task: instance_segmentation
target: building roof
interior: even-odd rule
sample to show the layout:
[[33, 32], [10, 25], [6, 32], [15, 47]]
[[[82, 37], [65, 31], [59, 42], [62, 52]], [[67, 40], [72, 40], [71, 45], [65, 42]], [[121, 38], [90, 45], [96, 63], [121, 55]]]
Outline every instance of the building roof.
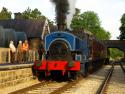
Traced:
[[[0, 25], [4, 27], [5, 28], [11, 28], [16, 30], [14, 31], [20, 31], [25, 32], [28, 38], [40, 37], [38, 38], [40, 38], [43, 31], [44, 23], [45, 25], [45, 19], [43, 22], [43, 20], [29, 19], [31, 20], [27, 19], [10, 19], [8, 20], [0, 20]], [[56, 28], [52, 26], [51, 27], [50, 31], [53, 30], [57, 29]]]

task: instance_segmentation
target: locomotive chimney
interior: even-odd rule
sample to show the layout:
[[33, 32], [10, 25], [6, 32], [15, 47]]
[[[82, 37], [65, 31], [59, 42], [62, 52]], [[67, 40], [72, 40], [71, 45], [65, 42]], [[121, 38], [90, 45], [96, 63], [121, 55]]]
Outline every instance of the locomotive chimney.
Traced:
[[22, 13], [18, 12], [19, 13], [14, 13], [15, 17], [14, 19], [23, 19]]
[[61, 31], [65, 31], [66, 29], [66, 24], [57, 24], [58, 30]]

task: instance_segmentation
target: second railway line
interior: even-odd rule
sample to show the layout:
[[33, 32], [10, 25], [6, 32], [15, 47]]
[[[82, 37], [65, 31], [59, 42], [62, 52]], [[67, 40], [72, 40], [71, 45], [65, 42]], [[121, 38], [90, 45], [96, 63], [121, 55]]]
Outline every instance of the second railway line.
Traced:
[[110, 70], [102, 84], [99, 89], [97, 93], [98, 94], [125, 94], [125, 74], [123, 65], [120, 63], [118, 64], [120, 65], [116, 64], [118, 65], [113, 65], [111, 70]]

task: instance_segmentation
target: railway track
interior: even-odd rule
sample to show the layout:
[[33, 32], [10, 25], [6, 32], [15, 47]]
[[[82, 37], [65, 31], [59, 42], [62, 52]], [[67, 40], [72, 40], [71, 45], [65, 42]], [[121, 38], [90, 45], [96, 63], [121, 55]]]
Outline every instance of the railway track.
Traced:
[[105, 79], [99, 88], [96, 94], [125, 94], [125, 71], [123, 70], [125, 70], [121, 63], [119, 64], [121, 65], [112, 65], [112, 67], [107, 75]]
[[98, 90], [96, 94], [104, 94], [104, 92], [108, 83], [109, 80], [112, 74], [114, 69], [114, 65], [112, 65], [111, 69], [110, 69], [105, 78]]
[[124, 66], [120, 61], [120, 65], [124, 73], [125, 73], [125, 68], [122, 66]]
[[106, 66], [104, 67], [98, 71], [90, 75], [86, 78], [78, 77], [80, 78], [74, 81], [56, 82], [43, 82], [39, 84], [35, 85], [32, 86], [24, 89], [20, 90], [10, 93], [11, 94], [95, 94], [96, 91], [105, 77], [105, 76], [108, 72], [111, 67], [112, 66]]
[[74, 81], [68, 81], [62, 82], [64, 81], [60, 82], [52, 81], [53, 82], [49, 81], [45, 81], [40, 83], [26, 88], [13, 92], [9, 93], [10, 94], [60, 94], [73, 86], [79, 82], [82, 78], [80, 76], [80, 78]]
[[[124, 74], [120, 65], [110, 66], [109, 65], [104, 67], [95, 73], [94, 73], [90, 75], [86, 78], [80, 78], [74, 81], [66, 81], [62, 82], [52, 81], [45, 81], [27, 88], [10, 93], [8, 94], [121, 94], [125, 94], [125, 74]], [[117, 88], [123, 93], [120, 93], [117, 91], [114, 93], [114, 90], [118, 90], [117, 89]], [[111, 86], [116, 86], [115, 89]], [[99, 87], [100, 87], [99, 91], [98, 89]], [[115, 85], [114, 83], [115, 81]], [[98, 90], [98, 92], [96, 91]]]
[[35, 84], [31, 86], [21, 89], [20, 89], [16, 91], [8, 93], [11, 94], [25, 94], [29, 91], [34, 90], [32, 89], [36, 89], [42, 86], [47, 85], [52, 82], [47, 81], [49, 82], [45, 81], [40, 82], [42, 83]]
[[76, 84], [77, 84], [84, 78], [82, 77], [78, 78], [77, 80], [70, 82], [62, 87], [56, 90], [49, 94], [61, 94], [65, 92], [66, 92], [70, 94], [72, 93], [68, 90], [76, 86]]

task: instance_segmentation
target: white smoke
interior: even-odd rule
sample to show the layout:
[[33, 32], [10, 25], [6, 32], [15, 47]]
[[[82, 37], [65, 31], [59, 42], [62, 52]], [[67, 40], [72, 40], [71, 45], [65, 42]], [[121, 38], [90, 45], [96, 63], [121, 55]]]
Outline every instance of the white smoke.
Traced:
[[76, 0], [68, 0], [69, 4], [69, 14], [67, 16], [67, 28], [70, 29], [70, 25], [74, 14], [75, 12], [75, 8]]

